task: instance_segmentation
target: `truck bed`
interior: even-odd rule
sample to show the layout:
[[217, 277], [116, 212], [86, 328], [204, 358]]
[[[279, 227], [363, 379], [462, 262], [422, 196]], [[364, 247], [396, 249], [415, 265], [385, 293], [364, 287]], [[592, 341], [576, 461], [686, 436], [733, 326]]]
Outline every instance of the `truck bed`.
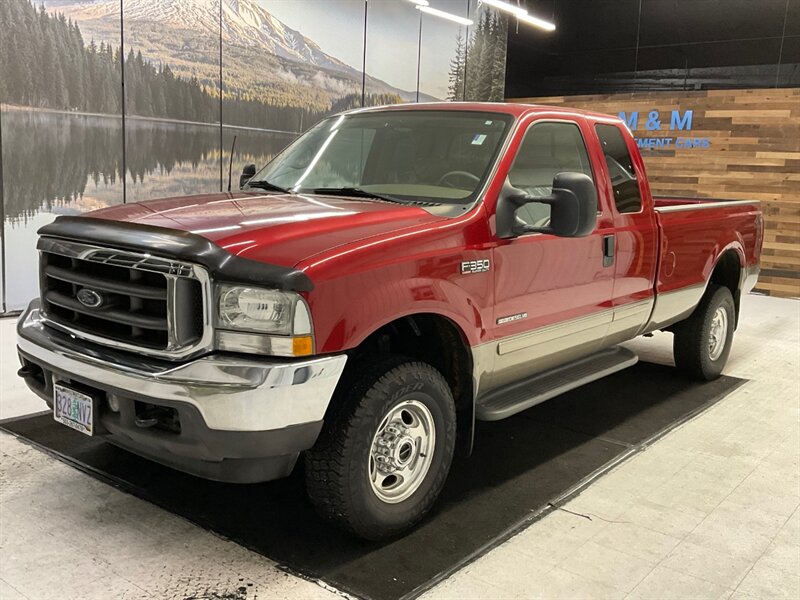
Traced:
[[653, 198], [659, 229], [659, 261], [655, 287], [656, 295], [660, 297], [652, 326], [668, 324], [688, 315], [700, 299], [718, 258], [728, 250], [735, 250], [739, 260], [736, 266], [744, 293], [753, 287], [757, 275], [762, 233], [762, 219], [759, 201], [753, 201], [686, 198]]

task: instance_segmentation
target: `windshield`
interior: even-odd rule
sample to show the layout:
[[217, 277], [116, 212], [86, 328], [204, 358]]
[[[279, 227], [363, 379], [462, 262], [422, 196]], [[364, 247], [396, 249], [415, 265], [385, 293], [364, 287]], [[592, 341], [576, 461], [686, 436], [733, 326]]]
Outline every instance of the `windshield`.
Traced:
[[329, 118], [316, 125], [276, 157], [250, 181], [253, 185], [260, 181], [296, 192], [343, 193], [386, 200], [427, 202], [464, 205], [472, 202], [481, 190], [513, 119], [510, 115], [494, 113], [440, 110], [392, 111], [357, 113]]

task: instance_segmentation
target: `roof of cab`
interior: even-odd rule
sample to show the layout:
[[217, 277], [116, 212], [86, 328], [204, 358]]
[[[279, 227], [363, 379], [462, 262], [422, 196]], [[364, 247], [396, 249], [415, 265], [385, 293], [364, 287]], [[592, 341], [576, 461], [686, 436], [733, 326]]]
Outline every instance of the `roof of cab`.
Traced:
[[357, 113], [402, 110], [438, 110], [494, 112], [513, 115], [518, 118], [533, 113], [541, 112], [556, 113], [567, 115], [577, 115], [605, 120], [611, 119], [620, 120], [617, 116], [575, 108], [533, 104], [488, 102], [448, 102], [409, 103], [377, 106], [352, 109], [341, 114], [353, 114]]

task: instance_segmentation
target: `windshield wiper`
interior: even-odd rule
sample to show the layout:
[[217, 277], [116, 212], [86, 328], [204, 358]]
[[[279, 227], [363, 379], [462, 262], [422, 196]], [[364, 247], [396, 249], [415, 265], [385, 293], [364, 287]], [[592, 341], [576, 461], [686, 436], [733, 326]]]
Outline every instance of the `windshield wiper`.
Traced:
[[340, 188], [315, 188], [309, 191], [310, 193], [339, 196], [347, 196], [368, 199], [374, 199], [392, 202], [401, 204], [405, 204], [405, 201], [399, 198], [375, 193], [356, 187], [342, 187]]
[[286, 193], [290, 193], [290, 191], [286, 189], [271, 183], [265, 180], [251, 180], [246, 183], [246, 186], [261, 189], [272, 191], [276, 191]]

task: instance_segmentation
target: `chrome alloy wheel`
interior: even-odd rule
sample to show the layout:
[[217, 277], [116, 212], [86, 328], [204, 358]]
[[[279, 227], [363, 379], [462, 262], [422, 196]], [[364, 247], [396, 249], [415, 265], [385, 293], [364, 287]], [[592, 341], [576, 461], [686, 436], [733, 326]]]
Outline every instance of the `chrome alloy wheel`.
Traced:
[[399, 503], [410, 497], [422, 484], [431, 466], [435, 447], [436, 435], [434, 420], [430, 411], [424, 404], [416, 400], [408, 400], [392, 408], [382, 421], [372, 441], [369, 459], [369, 476], [372, 489], [378, 498], [389, 505]]
[[708, 350], [710, 360], [714, 361], [720, 358], [724, 350], [727, 338], [728, 324], [728, 316], [724, 307], [720, 306], [716, 310], [712, 319], [710, 327]]

